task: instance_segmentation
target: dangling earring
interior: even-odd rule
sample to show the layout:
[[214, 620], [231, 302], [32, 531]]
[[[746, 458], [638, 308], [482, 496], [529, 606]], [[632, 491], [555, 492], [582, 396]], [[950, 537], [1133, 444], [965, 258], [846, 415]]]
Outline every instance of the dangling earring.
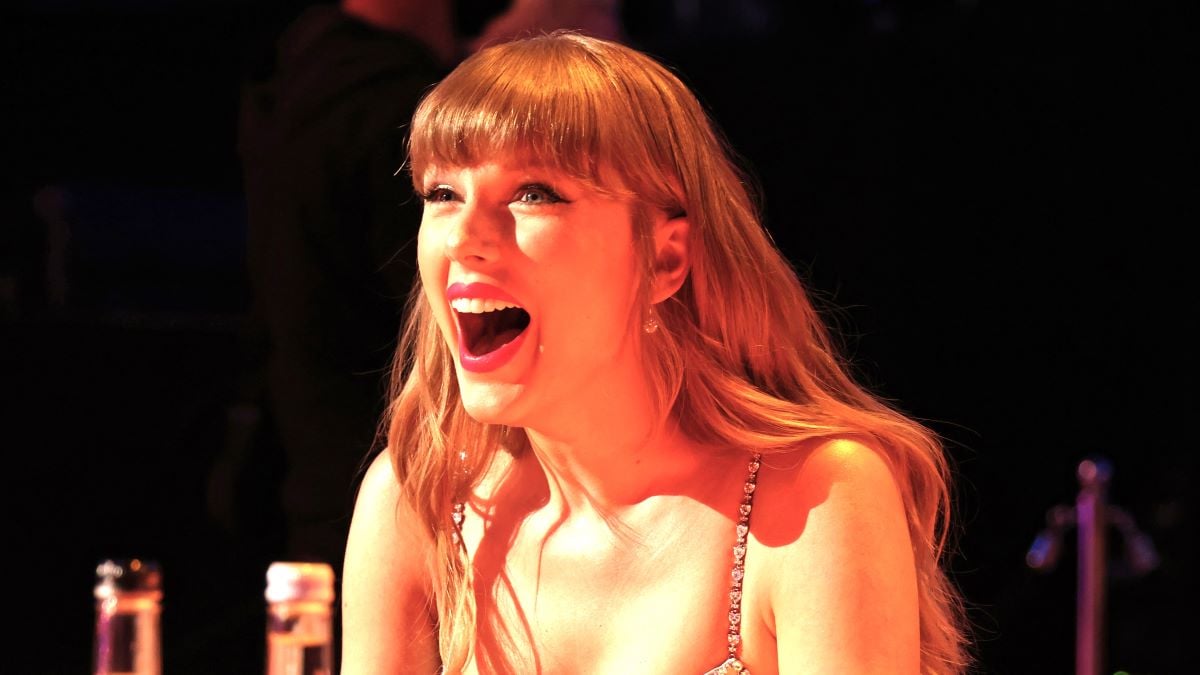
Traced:
[[644, 332], [648, 334], [653, 334], [659, 329], [660, 325], [652, 307], [648, 312], [647, 318], [643, 325]]

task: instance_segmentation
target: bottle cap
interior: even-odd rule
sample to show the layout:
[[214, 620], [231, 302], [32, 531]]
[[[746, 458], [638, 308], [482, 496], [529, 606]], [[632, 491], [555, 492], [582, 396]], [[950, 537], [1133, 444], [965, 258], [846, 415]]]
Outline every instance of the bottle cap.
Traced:
[[100, 599], [107, 598], [119, 593], [160, 593], [162, 578], [160, 566], [156, 561], [133, 558], [131, 559], [107, 559], [100, 562], [96, 569], [96, 577], [95, 596]]
[[274, 562], [269, 566], [266, 577], [267, 583], [265, 594], [266, 600], [271, 603], [293, 601], [317, 601], [332, 603], [334, 599], [334, 573], [332, 567], [325, 563], [297, 562]]

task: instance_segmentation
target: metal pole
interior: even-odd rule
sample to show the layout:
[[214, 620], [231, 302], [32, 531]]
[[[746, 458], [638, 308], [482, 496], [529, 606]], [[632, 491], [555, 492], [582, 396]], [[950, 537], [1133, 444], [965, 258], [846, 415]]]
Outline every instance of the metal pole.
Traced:
[[1076, 675], [1100, 675], [1103, 663], [1104, 612], [1107, 556], [1106, 551], [1106, 523], [1105, 505], [1107, 484], [1111, 474], [1111, 467], [1104, 461], [1085, 460], [1078, 465], [1078, 473], [1081, 489], [1076, 502], [1077, 537], [1078, 541]]

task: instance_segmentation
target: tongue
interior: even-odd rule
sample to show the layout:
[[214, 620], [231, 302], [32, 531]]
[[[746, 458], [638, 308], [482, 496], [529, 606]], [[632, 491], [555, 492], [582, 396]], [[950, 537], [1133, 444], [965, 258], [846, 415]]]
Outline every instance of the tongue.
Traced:
[[477, 337], [473, 340], [469, 351], [475, 356], [481, 356], [496, 350], [516, 337], [522, 332], [523, 328], [508, 327], [498, 330], [486, 329]]
[[498, 311], [474, 314], [468, 313], [459, 314], [458, 318], [466, 340], [469, 353], [475, 356], [483, 356], [499, 349], [519, 336], [529, 325], [529, 314], [520, 308], [508, 308]]

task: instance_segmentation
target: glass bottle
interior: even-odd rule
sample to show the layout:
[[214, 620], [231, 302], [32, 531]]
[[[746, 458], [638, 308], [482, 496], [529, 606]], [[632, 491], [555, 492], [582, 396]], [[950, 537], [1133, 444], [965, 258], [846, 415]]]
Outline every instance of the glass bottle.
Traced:
[[274, 562], [268, 567], [265, 597], [268, 603], [267, 630], [266, 675], [332, 675], [332, 604], [334, 600], [334, 572], [330, 565], [323, 563], [299, 562]]
[[160, 617], [162, 593], [160, 567], [155, 561], [135, 559], [106, 559], [97, 566], [94, 593], [96, 604], [96, 618], [93, 655], [93, 675], [161, 675]]

